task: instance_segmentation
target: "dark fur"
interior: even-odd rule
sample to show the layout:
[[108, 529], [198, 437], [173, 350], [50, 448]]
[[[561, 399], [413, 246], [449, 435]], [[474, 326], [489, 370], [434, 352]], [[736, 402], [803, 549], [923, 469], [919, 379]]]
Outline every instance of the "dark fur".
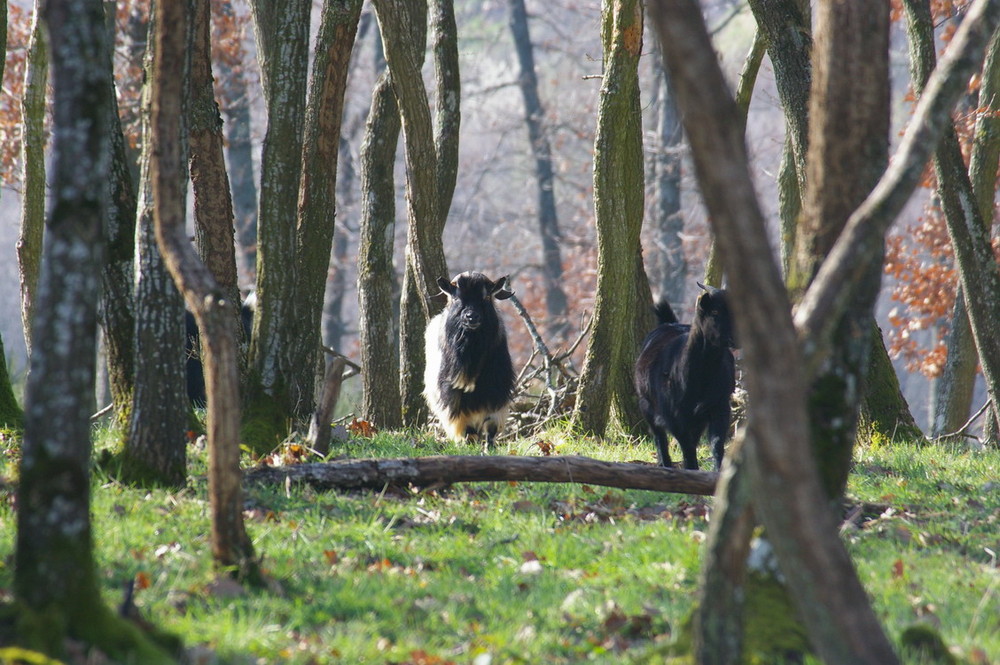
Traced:
[[431, 409], [454, 440], [469, 439], [485, 434], [487, 445], [491, 445], [503, 426], [514, 385], [514, 374], [503, 323], [496, 310], [494, 300], [508, 298], [513, 294], [506, 288], [507, 276], [494, 282], [479, 272], [464, 272], [451, 281], [441, 278], [437, 282], [448, 299], [445, 309], [429, 322], [426, 335], [425, 396]]
[[[200, 335], [194, 315], [189, 310], [185, 310], [185, 325], [186, 389], [189, 400], [195, 408], [204, 408], [207, 404], [207, 398], [203, 364], [200, 358]], [[241, 319], [245, 334], [248, 338], [252, 331], [253, 307], [251, 300], [241, 306]]]
[[717, 471], [721, 467], [731, 416], [730, 398], [735, 388], [735, 361], [731, 349], [735, 347], [732, 322], [724, 291], [705, 286], [705, 292], [698, 297], [695, 318], [692, 325], [680, 324], [666, 300], [655, 307], [660, 324], [647, 335], [635, 367], [635, 381], [642, 411], [653, 433], [660, 465], [671, 466], [668, 450], [668, 433], [676, 438], [683, 454], [685, 469], [698, 469], [696, 449], [702, 434], [707, 430]]

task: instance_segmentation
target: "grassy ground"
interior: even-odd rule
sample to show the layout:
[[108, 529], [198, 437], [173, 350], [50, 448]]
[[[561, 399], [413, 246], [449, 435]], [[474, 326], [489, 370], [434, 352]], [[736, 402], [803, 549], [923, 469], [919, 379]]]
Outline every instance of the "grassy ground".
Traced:
[[[144, 491], [123, 486], [95, 470], [93, 498], [94, 531], [107, 602], [117, 606], [126, 580], [137, 582], [137, 602], [146, 618], [177, 634], [208, 663], [390, 663], [424, 665], [451, 663], [661, 663], [678, 637], [694, 600], [710, 499], [580, 486], [505, 483], [466, 485], [420, 493], [394, 491], [348, 495], [282, 487], [252, 489], [247, 496], [248, 528], [275, 586], [269, 592], [242, 588], [213, 569], [208, 542], [209, 523], [202, 455], [193, 451], [189, 488], [182, 491]], [[958, 655], [972, 663], [1000, 663], [1000, 575], [995, 554], [1000, 547], [1000, 452], [903, 445], [859, 448], [849, 495], [863, 510], [843, 535], [890, 635], [896, 641], [905, 627], [922, 620], [936, 627]], [[389, 457], [472, 452], [406, 432], [353, 440], [335, 452], [348, 457]], [[618, 461], [654, 460], [651, 443], [602, 444], [589, 440], [564, 441], [554, 434], [555, 454], [581, 454]], [[0, 486], [0, 600], [10, 595], [15, 518], [9, 485]], [[7, 439], [0, 477], [13, 476], [17, 442]], [[541, 450], [534, 440], [515, 442], [499, 452], [536, 456]]]

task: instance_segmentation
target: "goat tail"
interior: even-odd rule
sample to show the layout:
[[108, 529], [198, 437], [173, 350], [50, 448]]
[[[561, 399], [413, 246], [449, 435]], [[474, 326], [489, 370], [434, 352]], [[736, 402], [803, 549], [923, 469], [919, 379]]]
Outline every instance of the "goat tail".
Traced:
[[659, 325], [678, 323], [678, 320], [671, 306], [667, 300], [664, 298], [655, 304], [654, 309]]

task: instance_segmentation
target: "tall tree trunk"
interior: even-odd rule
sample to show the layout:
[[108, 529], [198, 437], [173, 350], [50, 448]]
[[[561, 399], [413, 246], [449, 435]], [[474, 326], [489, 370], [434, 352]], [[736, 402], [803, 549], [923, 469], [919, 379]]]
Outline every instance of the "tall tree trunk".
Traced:
[[52, 173], [53, 205], [48, 217], [33, 326], [34, 346], [27, 388], [27, 408], [19, 476], [14, 594], [23, 609], [19, 617], [28, 646], [62, 658], [65, 636], [102, 649], [111, 659], [159, 663], [170, 661], [164, 653], [146, 642], [137, 629], [116, 617], [103, 603], [94, 559], [90, 512], [90, 411], [94, 390], [98, 299], [104, 242], [103, 228], [107, 211], [110, 97], [93, 93], [107, 90], [108, 47], [101, 0], [49, 0], [43, 16], [52, 40], [54, 131]]
[[829, 663], [893, 663], [897, 661], [851, 565], [850, 558], [840, 540], [809, 448], [801, 444], [810, 436], [805, 399], [807, 382], [787, 296], [770, 248], [748, 168], [747, 155], [737, 111], [713, 52], [699, 5], [691, 0], [658, 1], [650, 7], [693, 151], [695, 167], [728, 274], [742, 276], [729, 284], [747, 370], [748, 392], [753, 403], [746, 430], [754, 506], [768, 532], [819, 656]]
[[[253, 166], [253, 148], [251, 137], [250, 93], [241, 60], [233, 62], [228, 56], [214, 58], [217, 65], [217, 84], [222, 91], [226, 153], [228, 160], [237, 243], [239, 250], [237, 254], [238, 274], [243, 279], [254, 276], [256, 267], [257, 221], [257, 190]], [[235, 24], [236, 17], [231, 0], [212, 0], [213, 21], [216, 25], [217, 39], [224, 40], [226, 44], [238, 43], [242, 35]], [[239, 55], [245, 55], [244, 49], [240, 46]]]
[[396, 278], [393, 267], [395, 216], [395, 198], [393, 171], [401, 123], [388, 71], [383, 71], [375, 86], [360, 153], [362, 202], [358, 262], [359, 335], [362, 372], [362, 398], [361, 415], [366, 420], [388, 429], [398, 428], [402, 423], [399, 381], [400, 376], [397, 326], [395, 320], [396, 305], [394, 298]]
[[531, 150], [535, 160], [535, 170], [538, 189], [538, 207], [537, 211], [542, 248], [542, 271], [545, 287], [545, 294], [550, 333], [557, 339], [563, 339], [568, 328], [566, 295], [562, 287], [563, 268], [559, 243], [561, 239], [558, 221], [554, 190], [555, 182], [550, 145], [544, 125], [545, 112], [539, 96], [533, 46], [531, 41], [527, 14], [524, 0], [509, 0], [510, 10], [509, 24], [514, 41], [520, 69], [518, 81], [525, 107], [525, 116]]
[[681, 195], [683, 131], [672, 88], [669, 79], [661, 66], [656, 76], [658, 107], [656, 134], [657, 142], [654, 147], [652, 168], [654, 193], [654, 245], [656, 252], [649, 260], [654, 291], [671, 303], [678, 305], [685, 302], [687, 272], [688, 268], [681, 239], [684, 223], [681, 211]]
[[191, 57], [189, 125], [190, 161], [196, 244], [200, 258], [211, 274], [224, 299], [233, 305], [227, 309], [233, 316], [233, 327], [240, 339], [244, 336], [240, 316], [240, 295], [238, 286], [235, 250], [233, 205], [223, 148], [222, 122], [214, 92], [211, 53], [211, 13], [209, 0], [195, 0], [190, 21], [195, 31]]
[[256, 448], [270, 448], [285, 435], [288, 416], [304, 421], [311, 413], [315, 374], [313, 370], [291, 374], [293, 350], [289, 345], [295, 338], [290, 330], [305, 323], [296, 320], [295, 298], [298, 269], [296, 263], [297, 206], [301, 171], [308, 65], [310, 0], [250, 0], [267, 115], [267, 125], [261, 161], [260, 200], [258, 215], [257, 272], [258, 305], [255, 310], [254, 327], [250, 350], [250, 378], [248, 388], [248, 411], [255, 422], [247, 431], [256, 439], [247, 443]]
[[[152, 157], [150, 167], [156, 238], [171, 274], [193, 311], [203, 340], [208, 406], [209, 494], [212, 516], [212, 548], [218, 565], [237, 568], [239, 576], [257, 580], [260, 575], [251, 542], [243, 524], [239, 437], [240, 423], [239, 372], [237, 331], [238, 301], [231, 296], [235, 285], [219, 283], [188, 241], [185, 226], [186, 152], [183, 140], [185, 97], [190, 88], [211, 95], [209, 0], [198, 0], [194, 6], [197, 36], [192, 49], [187, 2], [157, 2], [155, 19], [154, 58], [151, 100], [151, 130]], [[205, 153], [193, 160], [199, 167], [199, 189], [203, 197], [202, 226], [212, 226], [211, 235], [216, 236], [223, 219], [232, 228], [228, 200], [217, 188], [229, 189], [219, 171], [222, 154], [219, 134], [198, 126], [196, 146]], [[228, 261], [221, 257], [219, 246], [208, 252], [213, 262], [225, 263], [224, 276], [230, 278], [236, 275], [230, 235]], [[192, 52], [198, 75], [191, 81], [186, 58]]]
[[[995, 35], [983, 66], [974, 138], [969, 165], [969, 171], [972, 187], [983, 223], [991, 225], [993, 198], [996, 186], [998, 156], [1000, 152], [1000, 35]], [[943, 376], [938, 383], [940, 387], [936, 403], [938, 407], [934, 415], [933, 434], [938, 435], [957, 431], [965, 422], [970, 414], [977, 369], [974, 343], [963, 292], [959, 284], [951, 331], [948, 341], [948, 356]]]
[[[344, 99], [349, 67], [361, 10], [361, 0], [325, 0], [315, 46], [313, 69], [306, 112], [302, 175], [298, 204], [298, 227], [294, 260], [298, 268], [294, 308], [299, 325], [292, 328], [290, 370], [319, 378], [323, 376], [321, 351], [322, 314], [334, 232], [337, 173]], [[315, 404], [319, 399], [323, 381], [316, 381], [310, 404]]]
[[[994, 403], [987, 416], [995, 420], [1000, 412], [1000, 278], [990, 242], [989, 222], [984, 221], [982, 209], [986, 209], [992, 218], [994, 180], [987, 199], [985, 193], [980, 200], [973, 188], [953, 126], [949, 122], [935, 152], [934, 163], [938, 186], [938, 191], [955, 254], [959, 275], [968, 307], [968, 314], [988, 393]], [[930, 6], [928, 0], [905, 0], [904, 4], [911, 47], [914, 87], [918, 94], [923, 94], [936, 59]]]
[[47, 36], [41, 16], [42, 2], [38, 0], [35, 6], [25, 66], [24, 93], [21, 106], [23, 127], [22, 138], [23, 186], [21, 200], [21, 226], [16, 248], [20, 272], [22, 320], [27, 350], [30, 356], [32, 347], [32, 318], [42, 250], [46, 198], [45, 145], [46, 85], [48, 80], [48, 51]]
[[[0, 336], [0, 427], [14, 429], [20, 429], [23, 425], [23, 412], [14, 395], [12, 387], [3, 344], [2, 336]], [[0, 9], [0, 52], [6, 53], [8, 10], [6, 2]], [[3, 80], [5, 62], [0, 60], [0, 80]]]
[[[594, 196], [598, 246], [598, 279], [593, 328], [588, 344], [573, 420], [576, 427], [602, 436], [607, 428], [612, 402], [618, 407], [626, 405], [630, 394], [634, 398], [631, 375], [638, 349], [637, 322], [642, 316], [638, 298], [637, 280], [641, 270], [640, 234], [643, 211], [643, 168], [641, 122], [637, 67], [642, 45], [643, 6], [639, 0], [604, 3], [602, 11], [602, 41], [604, 45], [604, 74], [599, 103], [594, 166]], [[637, 407], [617, 414], [629, 431], [641, 423]]]
[[[136, 285], [135, 380], [129, 432], [125, 447], [123, 473], [128, 480], [145, 484], [159, 483], [182, 488], [186, 482], [186, 446], [190, 407], [185, 390], [185, 358], [184, 303], [167, 270], [156, 244], [150, 167], [152, 158], [149, 88], [153, 63], [152, 49], [147, 49], [144, 65], [147, 74], [143, 94], [143, 148], [141, 157], [136, 229]], [[154, 20], [149, 20], [150, 44], [155, 30]]]
[[[887, 166], [889, 141], [888, 3], [854, 0], [837, 3], [822, 3], [819, 8], [814, 51], [807, 180], [792, 272], [807, 284], [815, 277], [821, 262], [825, 260], [854, 209], [865, 199]], [[858, 411], [871, 353], [873, 310], [881, 282], [883, 251], [875, 253], [855, 289], [855, 296], [837, 323], [831, 347], [812, 378], [809, 399], [812, 440], [825, 488], [832, 499], [844, 494], [857, 430]]]

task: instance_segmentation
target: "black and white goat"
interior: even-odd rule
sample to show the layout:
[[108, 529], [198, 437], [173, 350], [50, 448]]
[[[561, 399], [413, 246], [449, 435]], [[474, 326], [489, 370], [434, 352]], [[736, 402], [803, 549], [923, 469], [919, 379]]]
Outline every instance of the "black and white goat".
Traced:
[[507, 287], [508, 279], [505, 275], [495, 282], [478, 272], [463, 272], [451, 281], [439, 277], [438, 284], [448, 300], [444, 310], [431, 319], [425, 332], [426, 356], [424, 395], [432, 411], [452, 439], [459, 441], [485, 436], [486, 447], [492, 445], [498, 432], [502, 430], [513, 391], [515, 378], [504, 325], [497, 312], [494, 301], [508, 298], [514, 294]]
[[696, 450], [698, 442], [707, 428], [716, 468], [720, 470], [731, 419], [731, 396], [735, 388], [735, 362], [732, 350], [735, 346], [732, 321], [724, 290], [699, 285], [704, 291], [697, 299], [695, 319], [691, 325], [680, 324], [666, 300], [657, 303], [656, 310], [660, 325], [647, 335], [635, 367], [635, 381], [642, 412], [653, 433], [660, 465], [671, 466], [668, 450], [668, 432], [676, 438], [681, 449], [686, 469], [698, 469]]

